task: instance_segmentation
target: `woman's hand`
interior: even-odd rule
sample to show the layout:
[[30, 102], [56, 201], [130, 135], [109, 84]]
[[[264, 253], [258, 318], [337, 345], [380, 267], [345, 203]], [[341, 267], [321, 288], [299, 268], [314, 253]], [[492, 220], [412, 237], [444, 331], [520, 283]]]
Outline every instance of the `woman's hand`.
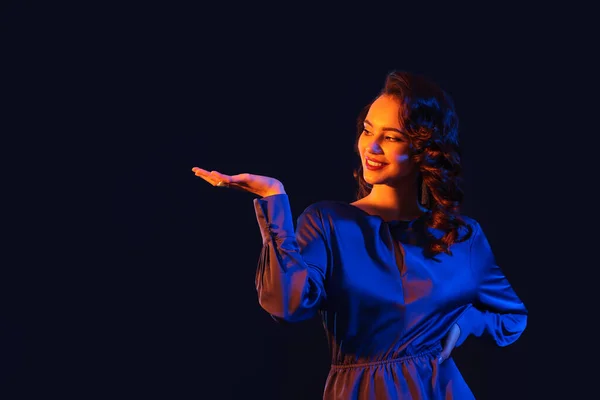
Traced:
[[451, 353], [455, 346], [460, 336], [461, 331], [459, 326], [455, 323], [451, 328], [444, 340], [444, 343], [442, 351], [438, 359], [438, 363], [440, 364], [448, 358], [449, 358]]
[[285, 194], [284, 185], [278, 180], [270, 177], [246, 173], [234, 175], [227, 175], [214, 171], [207, 171], [199, 167], [195, 167], [191, 169], [196, 175], [214, 186], [235, 188], [256, 194], [262, 197], [278, 194]]

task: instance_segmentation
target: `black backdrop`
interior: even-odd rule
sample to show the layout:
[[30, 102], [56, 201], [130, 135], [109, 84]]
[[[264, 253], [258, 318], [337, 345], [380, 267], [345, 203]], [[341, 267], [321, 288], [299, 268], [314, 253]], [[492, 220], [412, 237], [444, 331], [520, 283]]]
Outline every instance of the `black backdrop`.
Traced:
[[[284, 182], [296, 216], [312, 202], [324, 199], [352, 201], [355, 189], [352, 170], [357, 160], [353, 151], [355, 119], [361, 107], [375, 95], [388, 71], [401, 68], [431, 76], [454, 97], [461, 122], [466, 198], [463, 211], [483, 224], [500, 264], [531, 313], [529, 325], [521, 340], [504, 350], [472, 338], [453, 354], [478, 399], [525, 399], [557, 392], [566, 383], [544, 343], [557, 306], [547, 307], [555, 270], [566, 258], [546, 242], [557, 221], [547, 217], [548, 189], [567, 162], [550, 155], [561, 143], [548, 144], [563, 134], [555, 119], [565, 108], [556, 107], [557, 75], [556, 46], [564, 36], [551, 26], [533, 27], [534, 12], [497, 12], [469, 19], [462, 10], [396, 15], [339, 17], [340, 10], [261, 10], [233, 5], [227, 10], [153, 3], [58, 6], [15, 2], [2, 5], [2, 49], [7, 70], [4, 79], [7, 165], [5, 185], [11, 203], [5, 210], [10, 234], [6, 249], [19, 255], [7, 263], [2, 314], [2, 399], [39, 398], [39, 393], [63, 398], [205, 398], [318, 399], [328, 370], [327, 346], [318, 320], [290, 326], [278, 325], [258, 306], [253, 280], [261, 243], [250, 194], [215, 189], [191, 173], [193, 165], [232, 174], [246, 172], [275, 176]], [[552, 204], [570, 201], [574, 189], [551, 191]]]

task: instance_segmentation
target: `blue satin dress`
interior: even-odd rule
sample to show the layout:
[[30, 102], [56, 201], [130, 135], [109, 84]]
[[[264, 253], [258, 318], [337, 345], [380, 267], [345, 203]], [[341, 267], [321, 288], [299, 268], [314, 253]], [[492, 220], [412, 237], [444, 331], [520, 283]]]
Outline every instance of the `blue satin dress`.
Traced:
[[451, 357], [440, 364], [437, 360], [442, 348], [442, 340], [456, 322], [461, 332], [457, 345], [461, 345], [468, 336], [487, 336], [500, 346], [506, 346], [517, 340], [526, 327], [527, 311], [495, 261], [485, 234], [475, 219], [464, 218], [474, 228], [470, 239], [451, 247], [453, 255], [442, 254], [430, 259], [424, 257], [416, 224], [424, 222], [422, 217], [409, 221], [386, 221], [353, 205], [337, 201], [322, 201], [309, 205], [296, 220], [296, 230], [287, 193], [254, 199], [254, 206], [263, 241], [256, 274], [256, 287], [260, 306], [275, 319], [291, 322], [304, 320], [319, 315], [325, 328], [330, 348], [331, 366], [323, 394], [326, 400], [417, 399], [474, 399], [473, 395]]

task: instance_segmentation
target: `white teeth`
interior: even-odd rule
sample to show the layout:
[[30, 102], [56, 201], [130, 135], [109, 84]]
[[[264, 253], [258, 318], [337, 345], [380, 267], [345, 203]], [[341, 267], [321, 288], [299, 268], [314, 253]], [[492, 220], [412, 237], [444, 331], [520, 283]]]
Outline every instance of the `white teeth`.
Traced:
[[374, 162], [370, 160], [367, 159], [366, 162], [367, 164], [372, 166], [379, 167], [385, 165], [382, 163]]

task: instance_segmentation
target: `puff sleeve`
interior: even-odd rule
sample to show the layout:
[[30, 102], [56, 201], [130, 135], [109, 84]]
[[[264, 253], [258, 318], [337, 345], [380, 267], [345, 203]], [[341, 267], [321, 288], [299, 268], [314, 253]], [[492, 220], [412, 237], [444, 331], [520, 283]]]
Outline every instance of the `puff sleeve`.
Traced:
[[255, 211], [263, 241], [255, 277], [255, 284], [260, 306], [277, 320], [292, 322], [310, 319], [317, 314], [326, 298], [325, 281], [329, 255], [323, 223], [319, 210], [313, 206], [308, 206], [298, 218], [294, 229], [293, 219], [287, 194], [278, 194], [253, 200]]
[[480, 225], [474, 225], [474, 231], [470, 249], [470, 263], [477, 282], [477, 294], [475, 303], [470, 305], [457, 321], [461, 331], [456, 346], [460, 346], [469, 335], [491, 337], [497, 345], [503, 347], [513, 343], [518, 339], [526, 328], [528, 311], [513, 289], [499, 266], [497, 265], [488, 240]]

